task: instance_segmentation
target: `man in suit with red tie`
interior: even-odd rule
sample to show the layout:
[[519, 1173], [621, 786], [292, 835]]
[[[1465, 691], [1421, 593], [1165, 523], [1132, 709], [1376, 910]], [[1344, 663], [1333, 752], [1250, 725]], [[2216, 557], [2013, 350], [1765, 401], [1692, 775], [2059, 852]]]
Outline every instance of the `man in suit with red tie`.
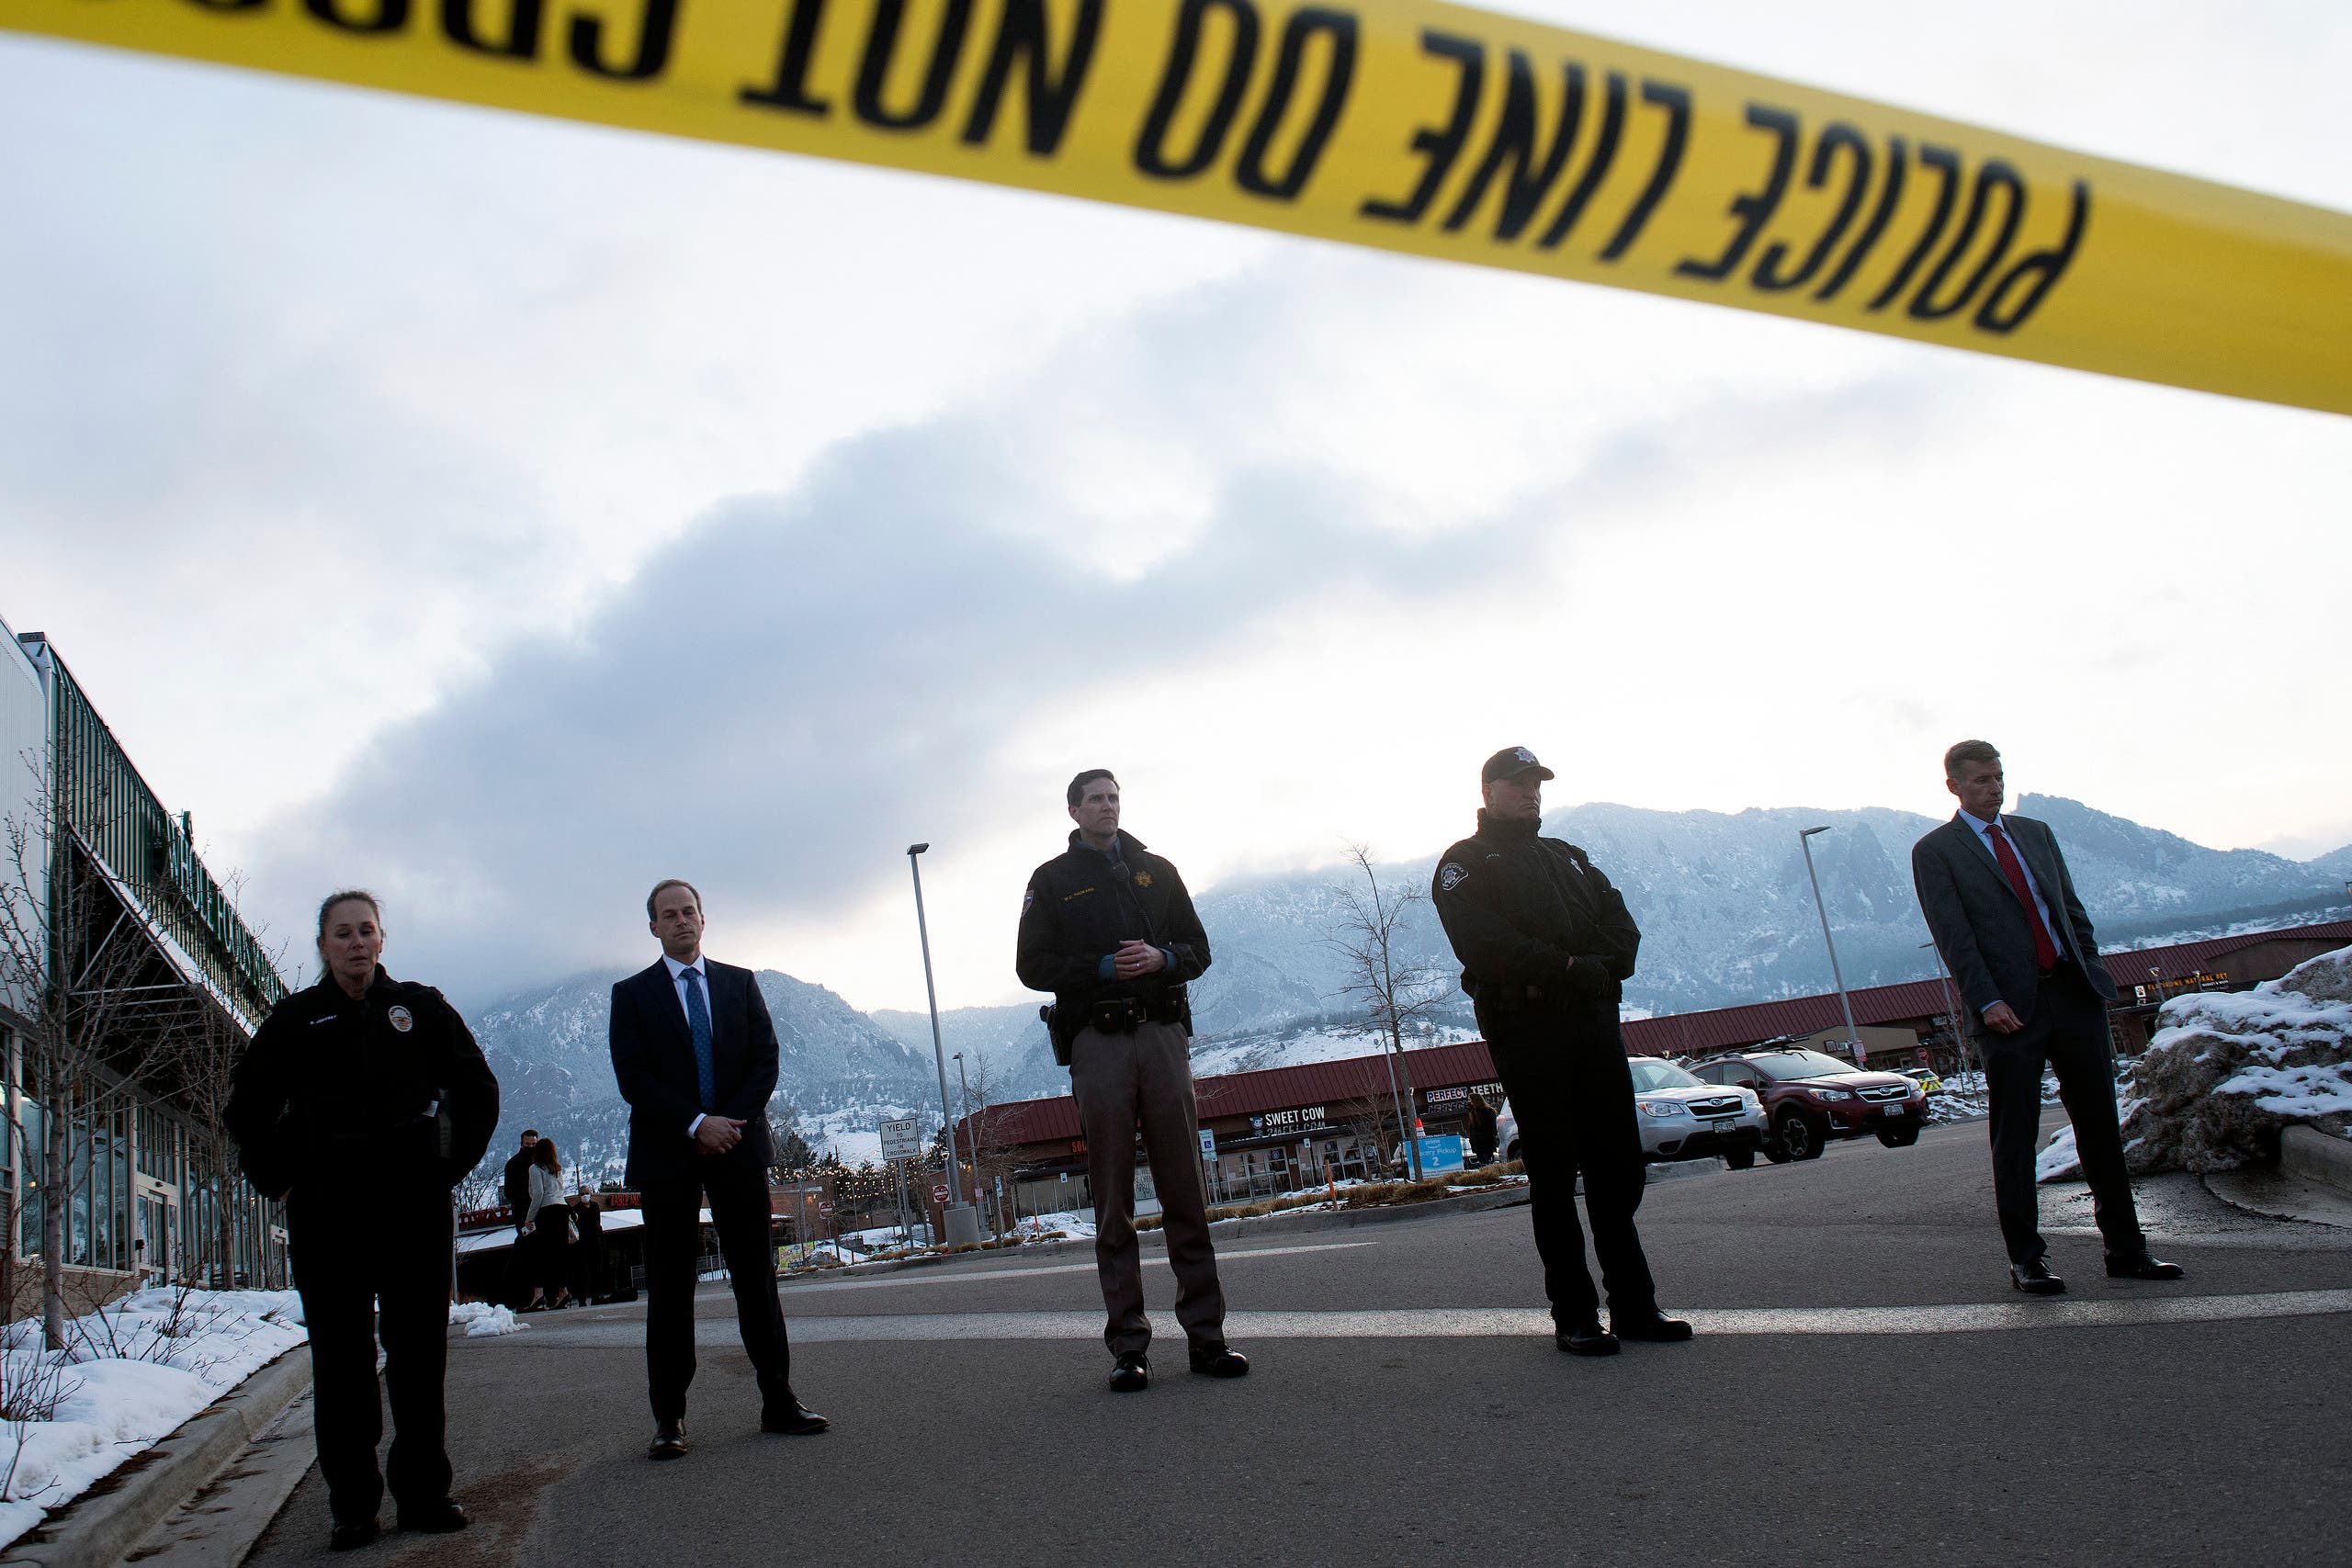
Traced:
[[695, 1370], [693, 1315], [700, 1212], [707, 1199], [735, 1295], [740, 1332], [762, 1393], [761, 1431], [797, 1436], [822, 1432], [831, 1423], [801, 1404], [790, 1387], [788, 1341], [776, 1289], [766, 1170], [771, 1159], [766, 1108], [778, 1076], [778, 1046], [770, 1014], [752, 971], [707, 960], [700, 950], [705, 922], [696, 890], [682, 879], [657, 884], [647, 902], [650, 930], [662, 946], [662, 958], [613, 987], [609, 1040], [618, 1089], [632, 1109], [626, 1179], [641, 1193], [647, 1288], [647, 1367], [656, 1429], [649, 1452], [655, 1461], [684, 1456], [686, 1393]]
[[1982, 1018], [1996, 1208], [2017, 1290], [2041, 1296], [2061, 1293], [2064, 1281], [2049, 1269], [2038, 1222], [2035, 1163], [2043, 1066], [2055, 1072], [2106, 1246], [2106, 1273], [2114, 1279], [2177, 1280], [2180, 1266], [2154, 1259], [2138, 1224], [2118, 1123], [2106, 1007], [2117, 993], [2054, 836], [2045, 823], [2001, 813], [2007, 787], [1999, 752], [1987, 742], [1966, 739], [1945, 753], [1946, 784], [1961, 807], [1952, 820], [1920, 838], [1912, 853], [1915, 886], [1932, 936], [1967, 1006]]

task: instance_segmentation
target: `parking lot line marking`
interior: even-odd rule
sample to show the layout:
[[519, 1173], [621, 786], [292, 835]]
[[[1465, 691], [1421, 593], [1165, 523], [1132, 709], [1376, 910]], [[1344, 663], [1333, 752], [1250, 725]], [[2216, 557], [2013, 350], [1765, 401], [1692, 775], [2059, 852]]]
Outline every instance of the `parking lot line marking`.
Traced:
[[[1830, 1335], [1842, 1336], [1930, 1335], [2054, 1328], [2106, 1327], [2352, 1314], [2352, 1289], [2266, 1293], [1880, 1307], [1686, 1309], [1700, 1336]], [[1548, 1310], [1540, 1308], [1430, 1308], [1396, 1310], [1249, 1311], [1228, 1314], [1225, 1329], [1234, 1339], [1476, 1337], [1511, 1337], [1548, 1334], [1553, 1326]], [[1103, 1319], [1098, 1311], [1049, 1311], [795, 1317], [790, 1329], [796, 1340], [854, 1341], [1054, 1339], [1090, 1340], [1101, 1337]]]
[[[1097, 1264], [1091, 1260], [1079, 1263], [1035, 1266], [976, 1271], [914, 1271], [861, 1280], [796, 1281], [786, 1287], [786, 1299], [811, 1292], [876, 1289], [921, 1284], [956, 1284], [1096, 1271]], [[1370, 1240], [1246, 1249], [1218, 1249], [1216, 1256], [1219, 1264], [1253, 1258], [1355, 1248], [1377, 1245]], [[1144, 1251], [1143, 1261], [1167, 1264], [1165, 1251]]]

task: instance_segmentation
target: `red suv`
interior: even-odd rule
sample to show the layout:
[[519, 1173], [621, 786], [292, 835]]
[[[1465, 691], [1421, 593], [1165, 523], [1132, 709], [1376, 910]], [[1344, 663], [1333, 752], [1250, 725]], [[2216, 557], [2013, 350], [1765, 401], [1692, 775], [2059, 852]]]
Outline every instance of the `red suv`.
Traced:
[[1748, 1088], [1762, 1099], [1768, 1131], [1761, 1149], [1773, 1163], [1818, 1157], [1828, 1140], [1875, 1134], [1885, 1146], [1899, 1147], [1916, 1144], [1925, 1119], [1926, 1097], [1918, 1084], [1896, 1074], [1864, 1070], [1819, 1051], [1798, 1047], [1758, 1050], [1717, 1057], [1690, 1069], [1703, 1082]]

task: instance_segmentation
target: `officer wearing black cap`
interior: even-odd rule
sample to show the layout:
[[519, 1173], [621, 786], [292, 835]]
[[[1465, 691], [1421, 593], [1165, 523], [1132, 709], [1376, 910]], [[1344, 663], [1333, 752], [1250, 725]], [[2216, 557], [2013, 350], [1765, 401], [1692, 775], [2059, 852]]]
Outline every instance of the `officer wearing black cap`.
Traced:
[[[1661, 1316], [1634, 1219], [1642, 1196], [1645, 1167], [1629, 1068], [1617, 1019], [1622, 982], [1634, 975], [1640, 934], [1620, 895], [1577, 846], [1540, 835], [1542, 783], [1555, 776], [1524, 746], [1498, 751], [1484, 763], [1477, 832], [1445, 851], [1433, 878], [1432, 900], [1464, 971], [1463, 982], [1517, 1118], [1534, 1230], [1560, 1350], [1580, 1355], [1614, 1355], [1622, 1339], [1673, 1341], [1690, 1337], [1689, 1324]], [[1588, 1220], [1610, 1307], [1610, 1328], [1604, 1330], [1573, 1203], [1577, 1175], [1583, 1176]]]

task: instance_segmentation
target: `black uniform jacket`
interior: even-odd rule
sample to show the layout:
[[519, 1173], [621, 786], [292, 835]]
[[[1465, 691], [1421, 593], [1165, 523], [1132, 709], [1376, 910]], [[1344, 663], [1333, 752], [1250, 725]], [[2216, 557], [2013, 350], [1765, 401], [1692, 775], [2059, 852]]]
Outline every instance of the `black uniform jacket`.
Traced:
[[[662, 961], [614, 985], [608, 1040], [618, 1089], [632, 1109], [626, 1179], [630, 1185], [696, 1176], [710, 1163], [763, 1170], [772, 1160], [766, 1110], [779, 1077], [779, 1048], [771, 1016], [752, 970], [705, 960], [712, 1028], [716, 1104], [702, 1105], [690, 1027], [667, 964]], [[697, 1115], [708, 1113], [741, 1120], [741, 1141], [723, 1155], [703, 1155], [688, 1130]]]
[[[2030, 918], [1984, 841], [1957, 815], [1917, 841], [1912, 855], [1915, 887], [1932, 935], [1966, 1006], [1979, 1014], [1997, 1001], [2007, 1001], [2024, 1021], [2032, 1020], [2041, 979]], [[2064, 954], [2073, 957], [2099, 996], [2111, 1002], [2118, 993], [2111, 976], [2099, 960], [2097, 938], [2052, 831], [2040, 820], [2003, 814], [1998, 820], [2052, 914], [2053, 939]]]
[[1464, 970], [1464, 989], [1478, 1001], [1482, 1019], [1533, 1010], [1546, 1012], [1606, 1004], [1606, 1017], [1613, 1023], [1622, 982], [1634, 973], [1640, 933], [1621, 896], [1581, 848], [1539, 834], [1534, 821], [1498, 821], [1481, 810], [1477, 833], [1451, 846], [1440, 858], [1432, 884], [1431, 899]]
[[[1164, 998], [1205, 971], [1212, 962], [1208, 940], [1175, 866], [1122, 829], [1117, 841], [1126, 874], [1120, 876], [1108, 856], [1084, 844], [1073, 829], [1069, 851], [1035, 869], [1029, 882], [1019, 923], [1016, 971], [1024, 987], [1056, 994], [1057, 1007], [1083, 1010], [1096, 1001], [1129, 996], [1148, 1001]], [[1169, 952], [1173, 964], [1157, 972], [1127, 980], [1100, 978], [1100, 962], [1128, 940], [1138, 940]]]
[[484, 1156], [499, 1115], [499, 1085], [466, 1023], [436, 988], [391, 979], [379, 965], [365, 996], [352, 999], [331, 976], [283, 998], [269, 1014], [238, 1061], [224, 1122], [239, 1146], [241, 1165], [256, 1190], [275, 1199], [311, 1182], [330, 1183], [347, 1192], [354, 1181], [378, 1177], [402, 1186], [421, 1178], [444, 1190], [461, 1180]]

